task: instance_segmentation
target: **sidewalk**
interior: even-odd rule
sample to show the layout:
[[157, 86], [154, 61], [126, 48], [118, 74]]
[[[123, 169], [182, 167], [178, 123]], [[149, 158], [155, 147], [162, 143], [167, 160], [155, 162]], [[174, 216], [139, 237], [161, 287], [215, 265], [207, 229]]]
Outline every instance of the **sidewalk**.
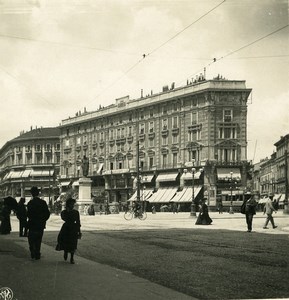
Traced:
[[190, 297], [165, 287], [153, 283], [147, 280], [134, 276], [133, 274], [104, 265], [76, 256], [76, 264], [73, 265], [63, 260], [63, 252], [57, 252], [52, 248], [42, 243], [42, 259], [38, 261], [31, 261], [28, 249], [28, 241], [24, 238], [20, 239], [15, 232], [8, 236], [0, 236], [0, 263], [1, 267], [0, 278], [0, 287], [9, 287], [14, 293], [14, 299], [23, 300], [29, 300], [34, 299], [39, 300], [62, 299], [60, 300], [97, 299], [105, 300], [124, 299], [154, 299], [158, 300], [165, 299], [194, 299]]

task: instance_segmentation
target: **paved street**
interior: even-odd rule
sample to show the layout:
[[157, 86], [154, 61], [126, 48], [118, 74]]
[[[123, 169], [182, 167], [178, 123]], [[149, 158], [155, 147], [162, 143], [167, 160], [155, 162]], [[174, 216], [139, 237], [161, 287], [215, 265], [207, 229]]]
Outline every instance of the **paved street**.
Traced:
[[[30, 261], [26, 239], [21, 239], [17, 237], [18, 223], [16, 218], [12, 216], [13, 233], [9, 236], [0, 236], [0, 242], [1, 286], [7, 286], [12, 289], [16, 298], [20, 300], [33, 299], [97, 299], [118, 299], [191, 299], [186, 294], [199, 298], [215, 298], [223, 299], [225, 294], [231, 297], [237, 289], [232, 282], [233, 291], [212, 291], [213, 286], [204, 287], [211, 281], [210, 277], [203, 278], [203, 273], [196, 277], [196, 271], [205, 265], [212, 277], [217, 267], [226, 266], [217, 278], [222, 284], [230, 272], [241, 271], [234, 277], [237, 282], [241, 279], [245, 285], [252, 272], [255, 279], [260, 274], [255, 272], [264, 272], [263, 262], [258, 268], [249, 269], [250, 265], [244, 265], [245, 269], [241, 272], [243, 262], [233, 254], [234, 249], [245, 249], [249, 256], [244, 256], [244, 262], [260, 252], [261, 257], [256, 256], [255, 261], [259, 261], [265, 255], [273, 255], [275, 262], [270, 268], [272, 277], [278, 277], [280, 290], [284, 289], [282, 275], [285, 271], [284, 267], [283, 254], [284, 238], [289, 235], [289, 217], [279, 211], [274, 217], [279, 228], [266, 230], [262, 229], [264, 218], [262, 214], [258, 213], [254, 220], [254, 230], [252, 234], [243, 233], [246, 229], [244, 216], [239, 213], [235, 215], [210, 213], [214, 221], [212, 226], [196, 226], [188, 213], [173, 214], [169, 213], [148, 214], [147, 220], [141, 221], [137, 219], [128, 222], [123, 218], [123, 214], [86, 216], [81, 217], [82, 224], [83, 238], [80, 242], [75, 265], [63, 262], [61, 253], [55, 251], [54, 247], [57, 233], [62, 223], [59, 216], [52, 215], [48, 223], [44, 238], [45, 243], [42, 248], [43, 260], [35, 262]], [[193, 271], [188, 267], [193, 256], [197, 255]], [[168, 259], [179, 257], [171, 262], [173, 269], [169, 270], [166, 266]], [[216, 252], [223, 243], [222, 258]], [[211, 245], [204, 253], [202, 245]], [[270, 248], [270, 239], [275, 247]], [[193, 251], [191, 255], [184, 247]], [[258, 281], [254, 288], [258, 291]], [[195, 282], [192, 286], [186, 283]], [[202, 253], [202, 257], [195, 253]], [[203, 230], [208, 230], [206, 235]], [[217, 280], [215, 285], [220, 285]], [[257, 243], [251, 244], [253, 240]], [[218, 235], [213, 234], [218, 231]]]

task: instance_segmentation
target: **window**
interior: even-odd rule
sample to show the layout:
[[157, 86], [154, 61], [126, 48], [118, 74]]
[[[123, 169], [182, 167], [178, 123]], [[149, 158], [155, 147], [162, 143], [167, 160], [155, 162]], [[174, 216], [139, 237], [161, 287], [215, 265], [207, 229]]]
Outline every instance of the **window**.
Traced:
[[149, 125], [149, 132], [154, 132], [154, 122], [150, 122]]
[[231, 110], [224, 110], [223, 115], [224, 113], [224, 122], [232, 122], [233, 116], [233, 111]]
[[81, 142], [81, 138], [79, 137], [77, 137], [77, 144], [79, 145]]
[[154, 139], [149, 139], [149, 147], [154, 147]]
[[132, 134], [132, 127], [130, 125], [128, 129], [130, 129], [128, 131], [128, 135], [131, 136]]
[[60, 150], [60, 143], [57, 143], [56, 146], [56, 150]]
[[77, 133], [81, 133], [80, 132], [81, 127], [79, 125], [77, 128]]
[[132, 121], [132, 114], [129, 114], [129, 121]]
[[68, 137], [70, 132], [68, 128], [66, 131], [66, 134]]
[[122, 128], [121, 131], [121, 136], [124, 137], [125, 135], [125, 128]]
[[173, 105], [173, 109], [174, 111], [178, 111], [178, 109], [179, 107], [177, 102], [174, 102]]
[[112, 140], [114, 137], [114, 130], [110, 130], [110, 139]]
[[144, 112], [142, 110], [141, 115], [141, 119], [144, 119]]
[[191, 141], [196, 141], [197, 139], [197, 131], [191, 131], [191, 133], [190, 131], [188, 135], [189, 141], [193, 142]]
[[174, 135], [173, 134], [172, 139], [173, 144], [175, 144], [179, 142], [179, 136], [178, 135]]
[[51, 144], [46, 144], [46, 151], [50, 151], [51, 149]]
[[198, 120], [198, 117], [197, 112], [192, 112], [191, 117], [191, 124], [193, 125], [197, 124]]
[[120, 138], [121, 134], [121, 129], [119, 127], [117, 130], [117, 138]]
[[173, 119], [173, 128], [178, 128], [178, 116], [174, 116]]
[[167, 114], [167, 106], [164, 106], [163, 109], [163, 115]]
[[177, 165], [177, 153], [173, 153], [173, 167], [176, 167]]
[[[41, 145], [37, 144], [36, 147], [36, 151], [39, 151], [37, 152], [41, 151]], [[66, 146], [69, 146], [69, 139], [67, 139], [66, 142], [68, 141], [68, 145]]]
[[118, 167], [120, 169], [124, 168], [122, 166], [122, 162], [119, 162]]
[[149, 159], [149, 167], [152, 168], [154, 164], [154, 159], [155, 158], [151, 157]]
[[231, 128], [224, 128], [224, 138], [227, 139], [231, 138]]
[[110, 162], [110, 170], [113, 170], [114, 168], [114, 163], [112, 162]]
[[192, 102], [192, 107], [196, 107], [198, 104], [198, 100], [197, 99], [193, 99]]
[[236, 139], [237, 138], [236, 133], [236, 128], [232, 128], [232, 139]]
[[105, 133], [101, 132], [100, 137], [101, 137], [101, 141], [105, 140], [104, 139], [104, 134]]
[[162, 145], [168, 145], [168, 137], [167, 136], [163, 136], [162, 139]]
[[223, 137], [223, 128], [219, 128], [219, 138], [222, 139]]
[[162, 157], [162, 167], [165, 168], [166, 168], [167, 164], [167, 154], [163, 154]]
[[150, 110], [150, 117], [153, 117], [154, 116], [154, 112], [152, 107]]
[[143, 124], [140, 124], [140, 132], [138, 133], [143, 134], [145, 133], [145, 124], [141, 123]]
[[59, 164], [60, 162], [60, 155], [56, 155], [56, 163]]
[[140, 167], [142, 171], [144, 168], [144, 161], [140, 161]]
[[167, 130], [168, 124], [168, 120], [167, 119], [163, 119], [162, 122], [162, 124], [163, 130]]
[[[66, 139], [65, 142], [65, 146], [68, 147], [69, 147], [70, 143], [69, 139]], [[40, 145], [37, 145], [36, 148], [37, 151], [40, 151], [41, 150]]]

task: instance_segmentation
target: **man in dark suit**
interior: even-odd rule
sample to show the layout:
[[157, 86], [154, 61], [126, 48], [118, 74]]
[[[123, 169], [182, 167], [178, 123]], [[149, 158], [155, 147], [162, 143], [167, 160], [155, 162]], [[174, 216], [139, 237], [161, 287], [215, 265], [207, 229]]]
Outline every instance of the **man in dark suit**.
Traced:
[[46, 221], [50, 218], [50, 213], [46, 202], [38, 197], [39, 195], [39, 189], [36, 187], [32, 187], [30, 191], [33, 198], [29, 202], [27, 206], [28, 226], [29, 231], [28, 236], [29, 247], [31, 254], [31, 258], [36, 260], [40, 259], [41, 254], [40, 251], [43, 234], [46, 225]]

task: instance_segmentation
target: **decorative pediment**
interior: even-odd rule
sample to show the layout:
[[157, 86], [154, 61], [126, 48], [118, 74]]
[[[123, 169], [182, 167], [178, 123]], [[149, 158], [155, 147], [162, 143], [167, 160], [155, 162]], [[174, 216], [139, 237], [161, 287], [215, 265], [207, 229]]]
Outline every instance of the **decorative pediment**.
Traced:
[[121, 161], [124, 160], [125, 155], [124, 154], [120, 152], [121, 153], [117, 153], [115, 156], [115, 158], [117, 161]]
[[189, 142], [186, 147], [188, 149], [198, 149], [202, 147], [203, 145], [203, 144], [196, 142]]
[[215, 144], [216, 147], [223, 148], [235, 148], [239, 146], [240, 146], [240, 144], [233, 140], [226, 140]]

